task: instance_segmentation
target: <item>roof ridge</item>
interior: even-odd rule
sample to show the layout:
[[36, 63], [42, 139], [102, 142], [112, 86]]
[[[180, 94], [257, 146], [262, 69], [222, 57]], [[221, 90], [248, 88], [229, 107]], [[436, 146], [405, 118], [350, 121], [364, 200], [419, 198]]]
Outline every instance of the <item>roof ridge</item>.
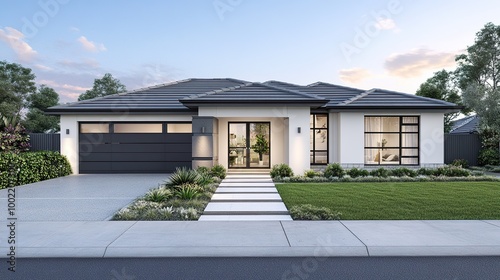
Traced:
[[326, 100], [325, 98], [318, 96], [314, 94], [302, 92], [298, 90], [293, 90], [280, 87], [276, 86], [274, 86], [262, 83], [257, 83], [263, 86], [279, 90], [283, 91], [292, 92], [290, 93], [301, 94], [299, 95], [305, 96], [309, 98], [314, 98], [320, 100]]
[[286, 82], [275, 80], [270, 80], [263, 83], [264, 84], [272, 83], [274, 82], [288, 85], [298, 87], [304, 87], [303, 85], [299, 85]]
[[333, 86], [341, 88], [349, 89], [354, 90], [358, 90], [363, 92], [367, 91], [365, 89], [361, 89], [352, 87], [349, 87], [341, 85], [334, 84], [320, 81], [313, 83], [306, 86], [307, 87], [313, 87], [320, 84], [324, 84], [326, 85]]
[[476, 115], [468, 116], [464, 118], [457, 120], [454, 122], [463, 121], [462, 123], [454, 128], [453, 128], [449, 131], [452, 132], [468, 124], [474, 120], [477, 116], [477, 113]]
[[370, 89], [370, 90], [363, 92], [355, 96], [340, 103], [338, 104], [341, 105], [345, 105], [349, 104], [366, 96], [376, 91], [374, 90], [376, 89]]

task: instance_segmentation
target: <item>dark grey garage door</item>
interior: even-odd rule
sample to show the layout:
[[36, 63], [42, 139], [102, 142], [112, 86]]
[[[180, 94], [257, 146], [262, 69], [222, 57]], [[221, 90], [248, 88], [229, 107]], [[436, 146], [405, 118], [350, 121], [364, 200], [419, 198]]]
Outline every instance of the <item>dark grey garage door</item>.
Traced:
[[174, 171], [176, 167], [191, 167], [192, 151], [191, 143], [192, 143], [191, 123], [116, 123], [80, 123], [79, 132], [79, 166], [80, 173], [164, 173]]

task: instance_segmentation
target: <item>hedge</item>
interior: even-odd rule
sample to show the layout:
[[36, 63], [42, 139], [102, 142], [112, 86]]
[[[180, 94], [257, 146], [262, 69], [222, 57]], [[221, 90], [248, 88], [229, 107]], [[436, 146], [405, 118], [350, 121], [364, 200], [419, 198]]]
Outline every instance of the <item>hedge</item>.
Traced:
[[47, 151], [39, 151], [35, 152], [27, 152], [18, 154], [10, 153], [0, 153], [0, 189], [2, 189], [13, 186], [17, 186], [36, 182], [68, 175], [72, 174], [71, 167], [66, 157], [57, 152]]

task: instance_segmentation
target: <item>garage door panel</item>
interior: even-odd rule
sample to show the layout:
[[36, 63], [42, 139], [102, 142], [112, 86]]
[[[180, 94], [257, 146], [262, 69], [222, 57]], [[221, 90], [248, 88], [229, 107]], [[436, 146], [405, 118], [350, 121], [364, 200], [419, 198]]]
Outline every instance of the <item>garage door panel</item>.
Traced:
[[166, 143], [165, 134], [130, 134], [126, 133], [128, 134], [114, 134], [112, 137], [112, 142], [115, 143], [165, 143], [165, 141]]
[[192, 151], [192, 147], [191, 143], [184, 143], [182, 144], [165, 144], [165, 151], [168, 152], [176, 152], [191, 153]]
[[164, 144], [116, 144], [112, 145], [112, 152], [117, 153], [122, 153], [126, 152], [133, 153], [138, 153], [157, 152], [162, 153], [166, 152]]
[[174, 133], [172, 134], [166, 134], [166, 141], [164, 142], [171, 143], [191, 143], [192, 141], [192, 134], [184, 133]]
[[80, 158], [80, 162], [101, 162], [112, 161], [112, 153], [97, 153], [93, 152], [95, 153], [91, 153], [84, 155], [83, 154]]
[[170, 162], [174, 161], [172, 162], [184, 161], [191, 158], [191, 153], [168, 153], [164, 154], [165, 161]]
[[92, 153], [101, 153], [112, 152], [112, 145], [110, 144], [100, 144], [84, 143], [80, 143], [79, 146], [79, 150], [81, 155], [84, 155]]
[[109, 134], [95, 133], [90, 133], [86, 134], [80, 134], [79, 141], [79, 143], [85, 143], [90, 144], [88, 143], [95, 144], [99, 144], [110, 143], [111, 141], [111, 135]]
[[116, 161], [135, 162], [142, 162], [153, 161], [151, 162], [165, 161], [166, 156], [165, 153], [114, 153], [112, 157], [112, 161]]
[[111, 167], [111, 162], [80, 162], [80, 173], [98, 173], [101, 171], [105, 172], [111, 170], [112, 166]]

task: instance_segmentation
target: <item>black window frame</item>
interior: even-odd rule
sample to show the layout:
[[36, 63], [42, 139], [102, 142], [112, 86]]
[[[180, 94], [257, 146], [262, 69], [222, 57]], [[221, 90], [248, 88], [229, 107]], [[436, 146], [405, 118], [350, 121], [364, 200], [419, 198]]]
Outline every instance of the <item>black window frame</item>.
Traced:
[[[397, 134], [399, 138], [399, 147], [388, 146], [383, 149], [391, 149], [395, 150], [397, 149], [399, 153], [398, 158], [398, 164], [366, 163], [366, 158], [364, 164], [364, 165], [369, 166], [420, 166], [420, 130], [420, 116], [416, 115], [400, 115], [396, 116], [392, 115], [364, 115], [364, 121], [367, 118], [372, 118], [376, 117], [381, 118], [399, 118], [399, 132], [385, 132], [381, 131], [377, 132], [367, 132], [366, 121], [364, 123], [364, 153], [366, 156], [366, 150], [380, 150], [381, 147], [374, 147], [366, 146], [366, 134]], [[403, 135], [407, 134], [416, 134], [418, 139], [417, 146], [413, 147], [403, 147], [402, 145]], [[417, 156], [403, 156], [403, 150], [417, 150]], [[401, 163], [403, 158], [410, 158], [417, 159], [417, 163], [405, 164]], [[409, 126], [417, 127], [417, 132], [403, 132], [403, 127], [411, 127]], [[417, 118], [417, 123], [403, 123], [404, 118]]]
[[[327, 113], [310, 113], [310, 119], [312, 116], [313, 120], [312, 125], [310, 128], [310, 134], [312, 133], [313, 135], [312, 139], [313, 149], [310, 149], [310, 158], [312, 153], [312, 159], [310, 163], [310, 165], [327, 165], [329, 162], [329, 148], [330, 144], [329, 143], [330, 139], [329, 130], [329, 114]], [[327, 137], [326, 150], [317, 150], [316, 147], [316, 143], [315, 139], [314, 134], [317, 130], [325, 130], [326, 132]], [[326, 128], [316, 128], [316, 115], [322, 115], [326, 116]], [[316, 152], [326, 152], [326, 162], [324, 163], [317, 163], [316, 160]]]

